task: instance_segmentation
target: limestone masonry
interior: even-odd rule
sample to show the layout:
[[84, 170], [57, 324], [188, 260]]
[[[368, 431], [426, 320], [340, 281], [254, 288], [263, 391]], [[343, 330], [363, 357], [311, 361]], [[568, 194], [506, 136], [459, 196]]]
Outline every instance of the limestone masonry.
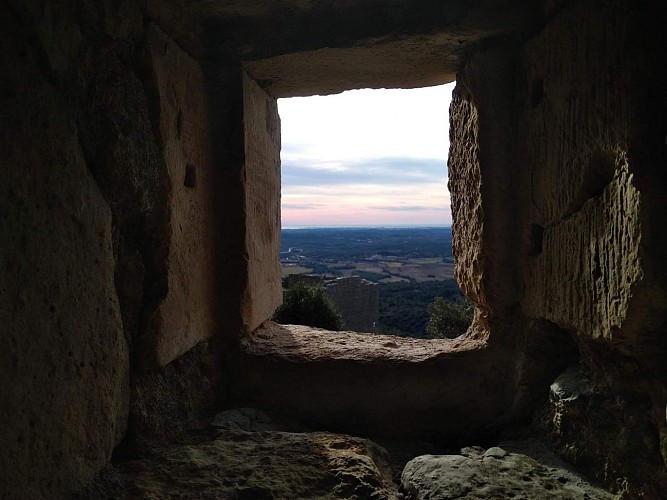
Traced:
[[[577, 476], [565, 476], [561, 486], [547, 454], [494, 446], [513, 434], [535, 438], [610, 494], [659, 499], [667, 489], [667, 145], [667, 4], [656, 1], [596, 0], [244, 0], [162, 0], [64, 1], [6, 0], [0, 6], [0, 442], [0, 498], [106, 498], [142, 491], [145, 497], [285, 498], [329, 495], [333, 498], [423, 498], [435, 491], [494, 498], [494, 489], [481, 476], [509, 469], [503, 492], [547, 498], [549, 490], [595, 492]], [[415, 340], [274, 325], [268, 320], [282, 300], [280, 260], [280, 97], [334, 93], [354, 88], [415, 88], [457, 81], [451, 106], [448, 168], [456, 278], [476, 307], [475, 320], [464, 337], [425, 344]], [[326, 288], [348, 318], [348, 328], [373, 331], [378, 292], [359, 281], [341, 281]], [[210, 425], [218, 412], [237, 409], [269, 415], [284, 426], [272, 431], [223, 430]], [[453, 479], [457, 488], [429, 479], [437, 468]], [[272, 463], [273, 451], [292, 465]]]

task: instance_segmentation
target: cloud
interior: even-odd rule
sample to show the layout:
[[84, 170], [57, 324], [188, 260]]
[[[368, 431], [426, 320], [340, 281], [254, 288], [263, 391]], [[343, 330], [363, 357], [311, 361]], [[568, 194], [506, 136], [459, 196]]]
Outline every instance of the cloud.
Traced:
[[449, 193], [446, 186], [448, 173], [446, 160], [449, 143], [447, 111], [452, 85], [408, 91], [404, 90], [354, 91], [327, 97], [280, 99], [278, 103], [282, 125], [282, 211], [284, 223], [296, 225], [395, 224], [445, 224], [451, 221]]
[[306, 203], [302, 204], [294, 203], [282, 203], [282, 209], [291, 210], [308, 210], [326, 207], [326, 205], [320, 204]]
[[284, 144], [295, 143], [308, 146], [310, 151], [322, 158], [342, 158], [349, 159], [385, 156], [401, 156], [446, 157], [449, 144], [448, 137], [448, 110], [453, 85], [416, 89], [355, 90], [336, 95], [283, 99], [278, 100]]
[[435, 207], [431, 205], [407, 205], [403, 206], [374, 206], [370, 208], [377, 210], [387, 211], [406, 212], [431, 211], [438, 210], [445, 210], [445, 207]]
[[439, 183], [447, 181], [447, 166], [443, 160], [435, 158], [385, 157], [346, 161], [336, 160], [321, 160], [317, 159], [303, 160], [284, 159], [282, 163], [282, 181], [284, 186], [315, 186], [361, 184], [377, 184], [394, 185]]

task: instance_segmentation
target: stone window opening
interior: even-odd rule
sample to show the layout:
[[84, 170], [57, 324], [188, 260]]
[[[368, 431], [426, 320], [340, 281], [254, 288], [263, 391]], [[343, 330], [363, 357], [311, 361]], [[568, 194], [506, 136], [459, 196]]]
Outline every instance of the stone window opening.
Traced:
[[[471, 280], [470, 275], [480, 276], [479, 262], [467, 262], [469, 268], [458, 269], [476, 305], [475, 316], [466, 333], [456, 338], [424, 340], [344, 331], [337, 332], [297, 325], [281, 325], [267, 320], [279, 305], [282, 289], [279, 257], [280, 221], [280, 171], [281, 131], [278, 103], [280, 97], [313, 94], [298, 87], [282, 93], [275, 88], [289, 88], [279, 81], [274, 85], [255, 76], [245, 78], [244, 123], [245, 133], [246, 205], [250, 199], [253, 209], [246, 212], [247, 242], [261, 241], [263, 224], [270, 220], [275, 237], [269, 245], [248, 245], [248, 296], [245, 320], [247, 334], [240, 339], [239, 375], [233, 393], [239, 402], [250, 401], [260, 407], [276, 408], [285, 416], [298, 415], [299, 421], [332, 430], [371, 436], [422, 436], [426, 432], [436, 441], [465, 445], [471, 441], [470, 429], [474, 429], [476, 440], [492, 441], [504, 424], [506, 418], [524, 417], [533, 409], [535, 393], [543, 393], [564, 360], [576, 356], [555, 347], [562, 332], [548, 324], [531, 323], [535, 340], [523, 343], [524, 332], [512, 324], [491, 324], [482, 282]], [[470, 173], [462, 167], [478, 168], [476, 144], [477, 121], [465, 119], [465, 125], [449, 135], [458, 148], [451, 148], [456, 154], [458, 181]], [[443, 108], [443, 114], [460, 125], [462, 110], [473, 118], [478, 117], [474, 99], [466, 97], [467, 88], [459, 89], [449, 114]], [[455, 250], [465, 259], [478, 252], [476, 235], [459, 234], [458, 243], [472, 246]], [[458, 212], [459, 226], [476, 227], [468, 212]], [[531, 239], [537, 255], [542, 234], [536, 227]], [[267, 172], [275, 173], [268, 191], [265, 177]], [[271, 281], [267, 280], [267, 261], [272, 259]], [[464, 187], [474, 187], [479, 185], [469, 181]], [[541, 356], [538, 363], [532, 363], [533, 356]], [[261, 197], [255, 187], [262, 185]]]
[[[430, 314], [426, 306], [434, 308], [433, 335], [453, 338], [464, 333], [472, 321], [472, 304], [461, 295], [453, 275], [453, 257], [451, 251], [451, 227], [441, 227], [450, 222], [446, 164], [448, 149], [448, 107], [453, 84], [423, 88], [349, 92], [334, 96], [277, 100], [281, 116], [281, 133], [283, 238], [287, 239], [281, 246], [281, 264], [284, 290], [298, 283], [319, 284], [341, 313], [344, 330], [385, 334], [429, 340], [433, 337], [427, 330]], [[355, 254], [356, 236], [369, 242], [386, 232], [375, 233], [377, 227], [389, 227], [396, 232], [394, 219], [404, 223], [396, 237], [407, 238], [395, 257], [389, 256], [391, 241], [380, 243], [373, 255]], [[294, 226], [353, 226], [351, 217], [380, 214], [384, 210], [390, 218], [374, 223], [362, 219], [363, 228], [350, 230], [329, 228], [308, 231], [314, 242], [306, 252], [291, 242], [301, 231]], [[327, 239], [349, 239], [345, 249], [332, 248], [329, 256], [323, 254]], [[368, 159], [360, 144], [366, 137], [374, 156]], [[370, 194], [365, 198], [355, 198], [355, 190], [361, 188]], [[381, 193], [385, 198], [378, 204], [376, 192], [379, 187], [390, 194]], [[345, 160], [346, 148], [361, 155]], [[408, 246], [411, 239], [418, 241], [414, 256]], [[409, 149], [403, 158], [397, 152], [402, 147]], [[430, 176], [426, 183], [414, 182], [420, 177]], [[379, 102], [389, 108], [395, 105], [396, 109], [378, 109]], [[340, 113], [345, 113], [345, 123], [341, 124]], [[392, 142], [406, 142], [397, 148]], [[431, 224], [439, 229], [423, 229]], [[335, 197], [335, 205], [329, 202], [330, 197]], [[339, 130], [346, 125], [353, 130]]]

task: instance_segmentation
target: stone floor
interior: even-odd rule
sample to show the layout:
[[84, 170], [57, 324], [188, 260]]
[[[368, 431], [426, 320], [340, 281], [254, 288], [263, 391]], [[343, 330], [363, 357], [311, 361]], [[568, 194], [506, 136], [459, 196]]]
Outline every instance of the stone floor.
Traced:
[[[414, 500], [468, 498], [519, 498], [606, 499], [612, 496], [590, 484], [533, 441], [500, 442], [465, 431], [479, 428], [496, 416], [507, 399], [492, 384], [508, 375], [499, 360], [505, 354], [497, 348], [488, 349], [482, 334], [461, 339], [428, 342], [349, 332], [328, 332], [306, 327], [277, 325], [268, 322], [251, 337], [243, 339], [235, 371], [238, 376], [229, 392], [237, 407], [222, 412], [192, 431], [176, 444], [148, 449], [108, 468], [84, 498], [280, 499], [393, 499]], [[461, 449], [455, 444], [479, 444], [479, 439], [486, 439], [486, 447], [471, 446]], [[271, 416], [253, 408], [271, 408]], [[442, 429], [449, 429], [450, 435], [436, 435]], [[384, 436], [371, 441], [370, 436]], [[464, 407], [465, 415], [456, 412]]]
[[391, 457], [383, 447], [367, 439], [325, 432], [292, 432], [257, 409], [241, 408], [222, 412], [190, 442], [149, 450], [143, 457], [111, 466], [84, 498], [199, 499], [397, 499], [412, 500], [469, 498], [480, 499], [505, 498], [612, 499], [612, 495], [590, 484], [534, 442], [509, 442], [487, 449], [472, 447], [462, 449], [459, 454], [418, 456], [409, 461], [399, 476], [392, 477]]

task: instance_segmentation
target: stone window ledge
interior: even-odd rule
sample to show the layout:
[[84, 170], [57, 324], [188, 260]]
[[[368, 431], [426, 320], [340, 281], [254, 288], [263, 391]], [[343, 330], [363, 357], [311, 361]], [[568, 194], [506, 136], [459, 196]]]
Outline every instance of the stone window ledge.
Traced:
[[279, 325], [268, 320], [250, 335], [241, 340], [241, 352], [254, 356], [268, 356], [286, 361], [297, 362], [312, 362], [326, 360], [341, 360], [374, 363], [382, 362], [397, 363], [419, 363], [433, 359], [455, 357], [485, 348], [487, 343], [482, 340], [465, 336], [454, 339], [437, 339], [427, 340], [406, 338], [388, 335], [344, 331], [338, 332], [298, 325]]

